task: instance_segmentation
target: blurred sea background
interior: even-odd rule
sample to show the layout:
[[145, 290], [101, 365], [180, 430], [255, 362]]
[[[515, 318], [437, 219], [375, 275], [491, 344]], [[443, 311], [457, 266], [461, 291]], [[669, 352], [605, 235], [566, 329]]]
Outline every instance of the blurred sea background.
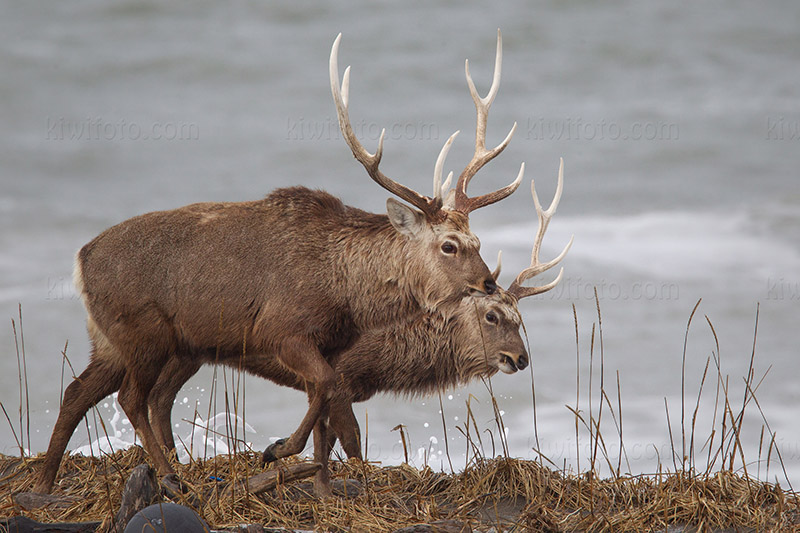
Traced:
[[[636, 475], [674, 466], [672, 452], [685, 453], [681, 435], [682, 363], [686, 339], [683, 413], [687, 442], [704, 368], [711, 358], [695, 424], [695, 456], [703, 469], [714, 422], [712, 454], [719, 445], [723, 405], [715, 406], [717, 354], [735, 415], [741, 408], [752, 354], [758, 405], [749, 400], [741, 436], [749, 473], [784, 481], [774, 451], [766, 464], [770, 438], [779, 446], [789, 479], [800, 486], [800, 353], [800, 34], [797, 2], [502, 2], [343, 2], [321, 6], [293, 2], [84, 0], [4, 2], [0, 38], [0, 399], [12, 423], [0, 422], [0, 453], [19, 454], [18, 439], [33, 453], [44, 451], [58, 412], [64, 347], [77, 374], [89, 361], [84, 309], [70, 281], [74, 252], [104, 229], [135, 215], [201, 201], [255, 199], [278, 187], [298, 184], [325, 189], [360, 208], [382, 213], [387, 193], [371, 181], [340, 138], [328, 81], [329, 46], [341, 31], [340, 68], [351, 65], [351, 119], [364, 146], [373, 151], [381, 128], [387, 128], [383, 172], [425, 194], [431, 194], [432, 164], [450, 133], [461, 130], [446, 165], [457, 174], [472, 155], [475, 114], [463, 75], [466, 57], [481, 94], [490, 86], [497, 27], [504, 33], [503, 81], [489, 117], [488, 144], [497, 144], [516, 120], [519, 129], [507, 150], [478, 174], [471, 189], [481, 193], [510, 183], [523, 160], [527, 167], [525, 185], [509, 199], [470, 217], [490, 267], [500, 248], [504, 253], [503, 287], [527, 264], [537, 222], [528, 190], [532, 177], [545, 204], [553, 195], [560, 155], [566, 164], [564, 197], [545, 239], [543, 257], [555, 255], [573, 233], [576, 241], [564, 263], [565, 277], [558, 289], [521, 303], [533, 356], [536, 425], [530, 372], [497, 376], [491, 381], [512, 456], [534, 459], [538, 449], [560, 468], [586, 470], [592, 446], [584, 427], [576, 434], [574, 408], [586, 420], [599, 415], [601, 376], [598, 302], [602, 314], [603, 434], [612, 464], [617, 465], [620, 441], [608, 407], [622, 405], [624, 452], [620, 468]], [[356, 406], [370, 459], [393, 465], [405, 459], [396, 425], [406, 425], [411, 463], [447, 469], [465, 466], [467, 446], [462, 436], [470, 401], [487, 456], [501, 452], [488, 387], [480, 382], [446, 393], [439, 397], [410, 399], [381, 396]], [[292, 432], [306, 408], [305, 395], [248, 376], [244, 417], [255, 432], [244, 435], [256, 450]], [[196, 413], [204, 420], [225, 410], [222, 384], [211, 411], [213, 369], [205, 368], [179, 394], [173, 416], [176, 434], [186, 440]], [[134, 438], [111, 398], [98, 408], [123, 443]], [[12, 320], [24, 339], [29, 398], [22, 397]], [[74, 435], [72, 449], [96, 439], [95, 418]], [[690, 312], [702, 299], [685, 340]]]

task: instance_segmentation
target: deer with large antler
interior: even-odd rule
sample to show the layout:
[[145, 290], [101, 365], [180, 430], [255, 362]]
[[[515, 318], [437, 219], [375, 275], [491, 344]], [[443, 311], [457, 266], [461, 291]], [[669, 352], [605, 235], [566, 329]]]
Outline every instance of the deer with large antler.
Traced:
[[[571, 239], [559, 255], [545, 263], [540, 262], [539, 255], [544, 235], [559, 202], [563, 186], [563, 160], [559, 168], [558, 187], [548, 210], [542, 210], [532, 182], [531, 189], [539, 223], [532, 253], [531, 264], [518, 275], [508, 290], [499, 289], [495, 294], [482, 296], [473, 295], [446, 302], [431, 311], [421, 311], [403, 321], [366, 331], [349, 347], [325, 355], [335, 373], [336, 387], [319, 412], [314, 429], [314, 457], [322, 466], [315, 480], [315, 489], [320, 496], [330, 494], [327, 464], [332, 446], [337, 437], [348, 457], [360, 457], [360, 430], [352, 409], [352, 403], [364, 401], [381, 392], [409, 395], [420, 395], [464, 384], [477, 377], [488, 377], [499, 371], [510, 374], [527, 367], [529, 357], [519, 333], [521, 317], [517, 304], [520, 299], [548, 291], [558, 284], [563, 274], [563, 267], [554, 280], [544, 285], [527, 287], [523, 283], [559, 264], [573, 243]], [[171, 437], [170, 414], [176, 395], [182, 386], [198, 369], [173, 360], [163, 371], [149, 398], [151, 422]], [[284, 367], [270, 354], [225, 361], [230, 365], [279, 384], [305, 390], [304, 381]], [[265, 460], [273, 460], [273, 445], [265, 451]]]
[[379, 169], [383, 146], [383, 134], [375, 154], [370, 154], [355, 137], [348, 116], [349, 68], [340, 88], [336, 63], [339, 37], [331, 52], [331, 84], [341, 128], [347, 144], [375, 182], [418, 209], [389, 198], [385, 216], [349, 207], [327, 193], [297, 187], [277, 190], [261, 200], [236, 203], [201, 203], [135, 217], [104, 231], [80, 250], [76, 256], [74, 279], [88, 312], [87, 325], [92, 347], [89, 365], [67, 388], [35, 491], [49, 493], [71, 435], [85, 412], [109, 394], [119, 390], [118, 400], [161, 476], [173, 472], [148, 417], [148, 396], [169, 360], [184, 361], [187, 366], [211, 360], [238, 360], [269, 353], [282, 368], [301, 379], [309, 391], [309, 412], [289, 439], [271, 450], [275, 458], [300, 453], [335, 384], [336, 374], [326, 358], [352, 345], [364, 331], [379, 328], [473, 293], [494, 293], [497, 289], [494, 279], [479, 254], [479, 242], [468, 226], [469, 212], [508, 197], [521, 183], [524, 164], [515, 182], [497, 191], [470, 199], [466, 187], [477, 171], [506, 147], [514, 130], [492, 151], [485, 148], [486, 117], [500, 79], [501, 43], [499, 33], [493, 86], [485, 100], [479, 98], [468, 75], [478, 114], [475, 155], [459, 177], [452, 202], [444, 197], [441, 175], [444, 161], [454, 136], [443, 147], [435, 165], [433, 198], [422, 195], [385, 176]]

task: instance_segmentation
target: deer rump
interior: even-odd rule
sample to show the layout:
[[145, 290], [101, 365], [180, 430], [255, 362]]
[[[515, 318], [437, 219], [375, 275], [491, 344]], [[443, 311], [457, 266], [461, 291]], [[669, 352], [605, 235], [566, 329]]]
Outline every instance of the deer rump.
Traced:
[[240, 355], [244, 345], [256, 351], [277, 352], [289, 325], [298, 336], [306, 336], [325, 351], [348, 344], [356, 329], [351, 316], [351, 303], [335, 296], [343, 278], [332, 250], [341, 240], [354, 239], [353, 233], [364, 228], [381, 240], [388, 240], [393, 231], [387, 217], [344, 206], [338, 199], [326, 193], [298, 187], [277, 190], [261, 201], [228, 204], [212, 203], [193, 204], [180, 209], [141, 215], [107, 230], [81, 249], [76, 260], [76, 277], [90, 317], [107, 339], [121, 348], [141, 348], [142, 356], [155, 361], [171, 356]]

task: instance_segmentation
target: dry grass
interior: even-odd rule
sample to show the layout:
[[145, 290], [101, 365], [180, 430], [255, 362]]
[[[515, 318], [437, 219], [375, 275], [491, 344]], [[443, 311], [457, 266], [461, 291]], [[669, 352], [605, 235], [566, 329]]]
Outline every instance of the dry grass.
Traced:
[[[609, 393], [604, 378], [603, 327], [598, 301], [596, 322], [591, 325], [588, 381], [577, 374], [575, 406], [569, 407], [575, 422], [576, 451], [588, 440], [587, 470], [579, 474], [559, 469], [544, 456], [536, 462], [509, 458], [499, 408], [488, 381], [496, 421], [496, 438], [503, 456], [491, 459], [484, 457], [473, 415], [467, 402], [467, 424], [457, 428], [467, 439], [471, 457], [464, 471], [450, 474], [404, 465], [387, 467], [355, 460], [331, 462], [336, 498], [325, 500], [313, 498], [309, 482], [292, 482], [260, 495], [242, 491], [230, 496], [221, 494], [226, 485], [260, 472], [260, 453], [245, 452], [175, 465], [178, 475], [190, 491], [178, 502], [192, 505], [216, 529], [251, 523], [274, 527], [339, 531], [391, 531], [414, 524], [454, 520], [478, 530], [611, 532], [626, 531], [677, 531], [669, 526], [689, 526], [688, 531], [800, 531], [800, 498], [788, 482], [779, 447], [755, 394], [764, 378], [757, 379], [754, 363], [758, 315], [743, 397], [734, 402], [729, 377], [723, 373], [714, 325], [705, 317], [715, 343], [696, 393], [686, 393], [684, 363], [679, 414], [671, 416], [666, 398], [665, 405], [672, 447], [669, 473], [660, 461], [655, 474], [634, 476], [623, 474], [624, 443], [620, 376]], [[0, 516], [24, 515], [42, 522], [108, 521], [119, 507], [123, 487], [132, 469], [148, 459], [139, 447], [96, 458], [69, 455], [62, 464], [54, 493], [67, 503], [27, 512], [14, 503], [13, 495], [31, 490], [42, 457], [0, 457]], [[744, 458], [745, 410], [752, 404], [763, 421], [758, 441], [758, 458], [753, 463]], [[753, 478], [752, 463], [767, 467], [775, 463], [782, 469], [789, 489]], [[702, 409], [713, 410], [713, 421], [708, 433], [697, 429], [697, 413]], [[27, 382], [24, 376], [24, 343], [21, 347], [20, 370], [20, 405], [27, 405]], [[25, 450], [26, 423], [21, 410], [16, 435], [21, 452]], [[574, 310], [577, 356], [576, 368], [581, 368], [578, 317]], [[619, 443], [619, 456], [611, 457], [606, 443]], [[687, 336], [699, 305], [693, 308], [687, 326]], [[298, 462], [299, 458], [279, 462], [278, 467]], [[234, 404], [245, 403], [234, 394]], [[405, 447], [406, 437], [398, 426]]]
[[[345, 531], [392, 531], [405, 526], [442, 520], [457, 520], [479, 530], [494, 528], [522, 531], [664, 531], [669, 524], [692, 524], [702, 531], [718, 529], [765, 531], [800, 531], [800, 511], [797, 495], [772, 484], [758, 482], [725, 470], [708, 476], [685, 473], [599, 479], [591, 475], [572, 476], [543, 466], [538, 462], [501, 458], [479, 461], [462, 472], [451, 475], [407, 466], [385, 467], [353, 461], [333, 463], [335, 480], [359, 480], [359, 493], [323, 501], [310, 496], [308, 483], [291, 483], [261, 495], [242, 493], [211, 503], [227, 481], [257, 469], [257, 454], [238, 454], [178, 466], [178, 474], [190, 487], [189, 497], [198, 498], [194, 506], [214, 528], [232, 527], [246, 522], [275, 527]], [[72, 499], [71, 505], [26, 512], [14, 505], [11, 494], [31, 490], [34, 472], [42, 457], [23, 459], [16, 457], [0, 457], [2, 493], [0, 516], [24, 514], [36, 520], [48, 522], [103, 521], [113, 515], [119, 505], [123, 486], [131, 470], [147, 458], [142, 450], [136, 447], [101, 458], [71, 456], [65, 460], [54, 494]]]

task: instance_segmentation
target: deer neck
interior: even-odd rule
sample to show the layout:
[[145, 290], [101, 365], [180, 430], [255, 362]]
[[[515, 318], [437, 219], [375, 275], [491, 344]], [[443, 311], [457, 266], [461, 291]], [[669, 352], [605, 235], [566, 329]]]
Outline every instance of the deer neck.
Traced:
[[408, 259], [413, 252], [407, 238], [399, 234], [390, 224], [387, 217], [377, 217], [373, 225], [352, 228], [347, 236], [337, 239], [344, 252], [337, 256], [348, 258], [348, 262], [337, 265], [337, 276], [351, 297], [348, 303], [360, 329], [379, 327], [406, 319], [424, 312], [432, 312], [441, 301], [434, 300], [431, 289], [425, 277], [415, 271], [414, 262]]
[[446, 303], [434, 312], [422, 312], [411, 319], [388, 326], [380, 330], [365, 332], [336, 369], [351, 377], [352, 395], [356, 402], [366, 400], [378, 392], [388, 392], [409, 396], [415, 396], [428, 394], [464, 384], [476, 377], [490, 374], [479, 338], [474, 335], [476, 323], [463, 313], [468, 306]]

